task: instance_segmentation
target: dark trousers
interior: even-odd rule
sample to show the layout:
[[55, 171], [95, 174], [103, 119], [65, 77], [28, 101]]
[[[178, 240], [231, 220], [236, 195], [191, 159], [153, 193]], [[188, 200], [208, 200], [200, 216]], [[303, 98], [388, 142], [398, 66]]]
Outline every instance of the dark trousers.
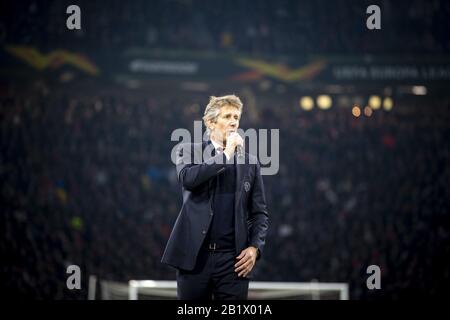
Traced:
[[177, 270], [177, 291], [178, 299], [183, 300], [246, 300], [248, 295], [249, 279], [241, 277], [234, 271], [234, 266], [237, 261], [235, 251], [228, 251], [224, 252], [212, 251], [202, 248], [199, 252], [195, 268], [191, 271], [181, 270]]

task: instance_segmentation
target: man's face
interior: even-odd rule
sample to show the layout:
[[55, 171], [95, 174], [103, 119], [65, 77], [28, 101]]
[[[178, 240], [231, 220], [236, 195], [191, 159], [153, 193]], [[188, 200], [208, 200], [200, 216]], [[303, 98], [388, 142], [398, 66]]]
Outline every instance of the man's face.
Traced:
[[211, 123], [212, 134], [212, 138], [217, 141], [223, 141], [224, 145], [226, 144], [226, 137], [230, 131], [235, 131], [239, 128], [240, 113], [238, 108], [230, 105], [225, 105], [220, 109], [220, 113], [217, 118], [215, 123]]

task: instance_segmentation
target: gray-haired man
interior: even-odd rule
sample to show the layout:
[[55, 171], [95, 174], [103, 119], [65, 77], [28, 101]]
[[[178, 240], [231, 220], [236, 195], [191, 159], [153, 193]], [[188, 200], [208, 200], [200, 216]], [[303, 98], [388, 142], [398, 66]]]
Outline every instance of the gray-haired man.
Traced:
[[[226, 299], [247, 299], [249, 279], [254, 265], [261, 255], [265, 242], [268, 226], [268, 214], [262, 177], [259, 163], [254, 156], [247, 153], [243, 154], [245, 161], [236, 161], [236, 148], [243, 145], [243, 138], [237, 133], [243, 105], [239, 98], [233, 95], [219, 97], [211, 97], [205, 111], [203, 119], [210, 137], [209, 141], [203, 143], [180, 146], [177, 152], [177, 172], [183, 193], [183, 205], [172, 231], [162, 258], [162, 262], [177, 268], [177, 291], [179, 299], [193, 300]], [[194, 158], [199, 156], [202, 163], [195, 163]], [[206, 148], [212, 149], [210, 153], [204, 152]], [[200, 158], [205, 154], [210, 154], [210, 157]]]

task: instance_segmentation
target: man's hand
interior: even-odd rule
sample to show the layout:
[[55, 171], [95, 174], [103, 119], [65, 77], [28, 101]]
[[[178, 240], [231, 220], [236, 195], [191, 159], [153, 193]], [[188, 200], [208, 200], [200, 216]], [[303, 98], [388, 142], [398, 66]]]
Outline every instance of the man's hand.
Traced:
[[224, 152], [229, 160], [233, 155], [237, 146], [239, 145], [243, 146], [244, 141], [242, 137], [236, 132], [232, 131], [234, 132], [230, 132], [228, 136], [227, 135], [226, 146]]
[[238, 255], [236, 259], [239, 261], [235, 264], [235, 272], [237, 272], [239, 277], [241, 277], [239, 276], [245, 277], [250, 273], [254, 266], [256, 262], [258, 251], [259, 250], [255, 247], [251, 246], [241, 251], [239, 257]]

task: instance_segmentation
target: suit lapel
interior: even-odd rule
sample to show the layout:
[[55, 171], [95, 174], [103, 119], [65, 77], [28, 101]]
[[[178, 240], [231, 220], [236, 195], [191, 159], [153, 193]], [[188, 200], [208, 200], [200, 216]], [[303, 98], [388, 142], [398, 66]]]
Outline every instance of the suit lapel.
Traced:
[[[209, 141], [204, 141], [202, 144], [202, 156], [205, 155], [205, 157], [202, 161], [206, 161], [211, 158], [215, 154], [214, 147], [210, 139]], [[210, 206], [211, 212], [212, 210], [213, 203], [214, 188], [215, 184], [214, 183], [214, 179], [209, 179], [208, 184], [208, 194]], [[207, 151], [205, 150], [210, 148], [213, 150], [209, 150]]]
[[235, 158], [236, 162], [235, 166], [236, 170], [236, 185], [234, 201], [235, 228], [236, 254], [239, 254], [241, 249], [243, 249], [239, 247], [239, 239], [244, 240], [244, 236], [246, 233], [241, 228], [243, 224], [239, 222], [246, 220], [243, 220], [245, 216], [245, 212], [240, 209], [240, 205], [242, 193], [242, 181], [245, 174], [246, 166], [245, 164], [241, 164], [237, 163], [237, 159]]
[[237, 213], [237, 211], [240, 199], [242, 192], [241, 193], [242, 186], [242, 182], [243, 176], [245, 172], [245, 164], [239, 164], [236, 156], [235, 160], [236, 174], [236, 178], [235, 199], [235, 213]]
[[207, 161], [208, 160], [215, 155], [215, 152], [214, 147], [210, 140], [207, 141], [202, 143], [202, 156], [204, 155], [203, 161]]

